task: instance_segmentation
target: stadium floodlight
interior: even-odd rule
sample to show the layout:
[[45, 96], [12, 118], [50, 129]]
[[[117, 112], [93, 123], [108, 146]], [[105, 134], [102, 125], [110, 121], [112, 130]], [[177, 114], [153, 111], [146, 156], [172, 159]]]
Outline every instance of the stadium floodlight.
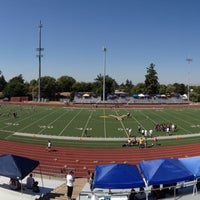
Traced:
[[44, 56], [40, 53], [44, 50], [44, 48], [41, 48], [41, 28], [43, 27], [41, 21], [40, 22], [38, 28], [39, 26], [39, 48], [36, 49], [39, 53], [37, 56], [39, 59], [39, 70], [38, 85], [38, 100], [40, 103], [41, 99], [41, 88], [40, 84], [41, 76], [41, 58]]
[[106, 54], [107, 48], [105, 47], [101, 48], [103, 49], [104, 55], [104, 60], [103, 73], [103, 103], [105, 103], [105, 83], [106, 69]]
[[[189, 76], [190, 74], [190, 70], [188, 70], [188, 101], [189, 103], [190, 95], [190, 80]], [[192, 63], [192, 58], [186, 58], [186, 61], [190, 64], [191, 61]]]

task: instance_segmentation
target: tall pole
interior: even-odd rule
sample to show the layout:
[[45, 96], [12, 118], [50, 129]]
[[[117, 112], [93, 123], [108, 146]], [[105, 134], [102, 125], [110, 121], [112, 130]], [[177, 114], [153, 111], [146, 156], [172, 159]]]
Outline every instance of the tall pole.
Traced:
[[104, 56], [104, 60], [103, 73], [103, 103], [105, 103], [105, 83], [106, 69], [106, 53], [107, 49], [104, 47], [103, 46]]
[[41, 31], [42, 25], [41, 20], [38, 27], [39, 27], [39, 48], [36, 49], [39, 53], [37, 56], [39, 59], [39, 70], [38, 85], [38, 100], [40, 103], [41, 99], [41, 83], [40, 85], [41, 79], [41, 58], [44, 56], [40, 53], [44, 50], [44, 48], [41, 48]]
[[[190, 81], [189, 74], [190, 76], [190, 71], [188, 68], [188, 103], [190, 99]], [[192, 63], [192, 58], [186, 58], [186, 61], [190, 64], [191, 61]]]

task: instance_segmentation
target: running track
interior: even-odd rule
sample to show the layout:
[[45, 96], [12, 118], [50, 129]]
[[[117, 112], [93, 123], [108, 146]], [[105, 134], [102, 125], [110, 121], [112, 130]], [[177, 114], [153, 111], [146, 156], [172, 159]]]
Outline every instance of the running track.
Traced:
[[87, 170], [94, 171], [96, 164], [122, 163], [137, 164], [143, 160], [150, 160], [160, 158], [172, 157], [176, 157], [180, 158], [183, 157], [200, 156], [200, 144], [193, 144], [178, 146], [162, 147], [160, 146], [151, 148], [139, 149], [134, 148], [130, 147], [115, 149], [100, 149], [78, 148], [70, 148], [56, 147], [50, 152], [47, 151], [46, 146], [20, 143], [11, 142], [0, 140], [0, 154], [13, 154], [27, 157], [41, 161], [40, 162], [40, 170], [44, 173], [61, 173], [61, 170], [65, 164], [70, 168], [76, 168], [76, 177], [86, 177], [87, 173]]

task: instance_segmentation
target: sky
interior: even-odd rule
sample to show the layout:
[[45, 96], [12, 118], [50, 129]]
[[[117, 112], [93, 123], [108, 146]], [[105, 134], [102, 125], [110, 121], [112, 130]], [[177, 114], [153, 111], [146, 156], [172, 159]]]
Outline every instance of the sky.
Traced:
[[[44, 48], [41, 66], [41, 75], [54, 77], [56, 79], [65, 75], [70, 76], [81, 82], [93, 82], [97, 75], [105, 73], [114, 79], [120, 84], [128, 79], [134, 84], [144, 82], [148, 67], [153, 63], [157, 72], [160, 84], [166, 84], [181, 83], [193, 85], [200, 85], [200, 1], [198, 0], [0, 0], [0, 69], [6, 80], [8, 81], [12, 78], [21, 74], [26, 82], [34, 79], [38, 79], [39, 69], [39, 63], [36, 50], [39, 46], [39, 29], [38, 27], [40, 20], [43, 26], [41, 30], [42, 37], [41, 38], [42, 48]], [[187, 58], [192, 58], [191, 62], [186, 61]], [[107, 49], [106, 54], [103, 50], [104, 46]]]

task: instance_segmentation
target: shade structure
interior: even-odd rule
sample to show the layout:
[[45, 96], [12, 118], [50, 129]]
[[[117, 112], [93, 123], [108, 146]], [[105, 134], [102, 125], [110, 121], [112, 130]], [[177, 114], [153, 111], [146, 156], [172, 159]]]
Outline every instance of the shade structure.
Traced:
[[144, 187], [145, 185], [143, 180], [136, 165], [126, 164], [107, 164], [105, 165], [97, 165], [95, 170], [94, 187], [95, 188], [114, 189], [122, 189], [133, 188]]
[[138, 94], [136, 93], [132, 95], [134, 98], [138, 98]]
[[167, 184], [171, 184], [184, 181], [191, 181], [195, 178], [193, 174], [176, 158], [162, 158], [164, 159], [159, 159], [147, 161], [143, 161], [139, 163], [139, 166], [145, 179], [147, 183], [147, 185], [152, 185]]
[[144, 98], [145, 97], [144, 94], [140, 93], [141, 94], [138, 94], [139, 99], [140, 98]]
[[84, 96], [82, 97], [90, 97], [90, 95], [86, 93], [82, 95]]
[[190, 171], [191, 171], [196, 178], [200, 178], [200, 156], [193, 156], [195, 157], [180, 158], [179, 159], [182, 164]]
[[0, 175], [3, 176], [21, 180], [31, 172], [39, 165], [39, 161], [33, 160], [25, 157], [9, 154], [5, 154], [0, 156]]

